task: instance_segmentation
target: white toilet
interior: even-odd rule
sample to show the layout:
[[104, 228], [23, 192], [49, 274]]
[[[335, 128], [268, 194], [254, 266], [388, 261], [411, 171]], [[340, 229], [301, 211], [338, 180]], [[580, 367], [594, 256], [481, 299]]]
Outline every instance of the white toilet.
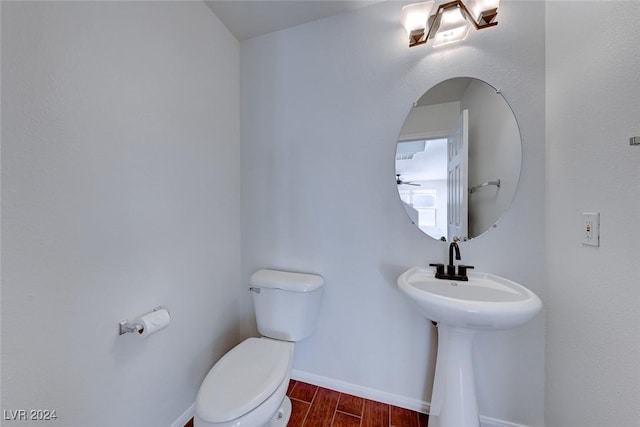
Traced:
[[213, 366], [203, 382], [197, 395], [194, 427], [286, 427], [291, 414], [291, 402], [285, 394], [289, 384], [294, 342], [309, 336], [314, 330], [319, 309], [324, 281], [322, 276], [263, 269], [254, 273], [250, 279], [258, 330], [263, 337], [247, 339], [229, 351]]

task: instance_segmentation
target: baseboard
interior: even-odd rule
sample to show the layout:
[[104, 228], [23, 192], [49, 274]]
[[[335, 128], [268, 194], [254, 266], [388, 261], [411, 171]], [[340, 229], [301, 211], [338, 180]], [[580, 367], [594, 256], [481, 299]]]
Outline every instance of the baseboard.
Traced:
[[170, 427], [184, 427], [190, 419], [194, 416], [195, 412], [195, 401], [177, 420], [172, 423]]
[[489, 417], [484, 416], [480, 416], [480, 421], [481, 427], [528, 427], [528, 426], [520, 424], [505, 421]]
[[293, 379], [316, 385], [340, 392], [404, 408], [424, 413], [429, 413], [429, 403], [425, 401], [406, 397], [378, 390], [357, 385], [321, 376], [300, 371], [293, 369], [291, 375]]
[[[293, 369], [291, 375], [292, 379], [297, 380], [330, 389], [336, 391], [404, 408], [424, 413], [428, 413], [430, 408], [430, 403], [426, 401], [411, 398], [357, 385]], [[480, 416], [480, 421], [481, 427], [528, 427], [524, 425], [505, 421], [485, 416]]]

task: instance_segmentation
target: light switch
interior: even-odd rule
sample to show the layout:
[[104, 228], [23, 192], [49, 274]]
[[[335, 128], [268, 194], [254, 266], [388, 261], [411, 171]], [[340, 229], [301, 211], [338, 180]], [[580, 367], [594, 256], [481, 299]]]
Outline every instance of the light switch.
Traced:
[[600, 220], [600, 213], [583, 213], [582, 230], [582, 245], [594, 246], [599, 247], [599, 242], [600, 234], [599, 230]]

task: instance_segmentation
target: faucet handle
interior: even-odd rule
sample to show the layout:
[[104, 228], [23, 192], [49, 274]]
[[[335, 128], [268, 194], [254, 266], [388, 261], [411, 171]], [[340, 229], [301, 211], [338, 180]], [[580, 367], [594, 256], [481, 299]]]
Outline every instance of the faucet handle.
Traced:
[[444, 275], [444, 264], [440, 263], [430, 263], [429, 266], [436, 267], [436, 277], [440, 277], [438, 276]]
[[458, 265], [458, 275], [460, 276], [467, 277], [467, 270], [470, 269], [474, 269], [474, 266], [466, 265]]

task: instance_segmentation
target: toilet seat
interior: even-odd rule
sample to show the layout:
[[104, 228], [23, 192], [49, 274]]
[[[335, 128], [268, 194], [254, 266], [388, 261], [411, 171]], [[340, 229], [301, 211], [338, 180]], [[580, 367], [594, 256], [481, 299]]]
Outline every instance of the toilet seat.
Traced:
[[293, 349], [293, 343], [265, 338], [249, 338], [232, 349], [216, 363], [207, 375], [198, 394], [196, 404], [196, 411], [203, 420], [212, 423], [224, 423], [240, 417], [255, 409], [269, 398], [274, 392], [280, 388], [283, 382], [289, 375]]

